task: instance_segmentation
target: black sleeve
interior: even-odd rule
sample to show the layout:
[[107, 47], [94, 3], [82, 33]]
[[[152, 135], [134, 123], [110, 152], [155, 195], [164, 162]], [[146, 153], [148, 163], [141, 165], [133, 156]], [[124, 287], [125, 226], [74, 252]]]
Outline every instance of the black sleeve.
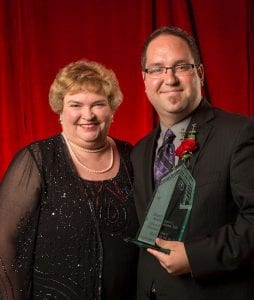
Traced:
[[30, 275], [26, 273], [29, 269], [29, 262], [33, 259], [30, 257], [26, 257], [26, 271], [20, 260], [21, 252], [27, 251], [26, 256], [29, 252], [27, 248], [31, 248], [33, 243], [31, 236], [27, 239], [26, 246], [22, 246], [20, 242], [20, 235], [25, 234], [27, 224], [31, 224], [31, 219], [38, 213], [39, 201], [41, 192], [42, 180], [41, 173], [38, 167], [38, 160], [36, 163], [36, 156], [39, 161], [40, 155], [38, 150], [34, 153], [28, 148], [23, 148], [15, 157], [9, 166], [3, 178], [0, 188], [0, 299], [23, 299], [24, 288], [23, 275], [27, 281]]

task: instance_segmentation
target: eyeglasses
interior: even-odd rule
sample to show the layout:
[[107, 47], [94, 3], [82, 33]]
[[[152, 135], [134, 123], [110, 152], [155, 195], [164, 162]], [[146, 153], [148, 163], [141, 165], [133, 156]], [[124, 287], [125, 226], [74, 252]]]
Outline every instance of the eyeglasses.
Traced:
[[167, 72], [170, 68], [172, 70], [173, 74], [178, 75], [190, 75], [193, 73], [193, 69], [197, 66], [194, 64], [177, 64], [171, 67], [157, 66], [155, 66], [144, 69], [144, 72], [148, 74], [150, 78], [157, 79], [157, 78], [161, 78], [165, 75], [163, 74], [167, 74]]

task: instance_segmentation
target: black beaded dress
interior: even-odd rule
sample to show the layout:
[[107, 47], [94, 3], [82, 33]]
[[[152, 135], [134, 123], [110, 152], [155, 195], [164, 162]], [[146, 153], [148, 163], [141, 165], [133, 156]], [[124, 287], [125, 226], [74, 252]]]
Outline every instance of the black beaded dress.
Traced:
[[47, 139], [33, 143], [22, 150], [18, 153], [7, 170], [0, 187], [0, 299], [45, 299], [94, 300], [101, 299], [105, 300], [134, 299], [136, 279], [136, 272], [138, 248], [123, 241], [124, 237], [135, 236], [138, 227], [138, 223], [133, 200], [132, 187], [133, 176], [129, 156], [131, 149], [131, 145], [125, 142], [115, 140], [121, 158], [119, 172], [115, 177], [109, 180], [97, 181], [90, 181], [82, 179], [78, 176], [74, 168], [65, 143], [61, 135], [57, 135]]

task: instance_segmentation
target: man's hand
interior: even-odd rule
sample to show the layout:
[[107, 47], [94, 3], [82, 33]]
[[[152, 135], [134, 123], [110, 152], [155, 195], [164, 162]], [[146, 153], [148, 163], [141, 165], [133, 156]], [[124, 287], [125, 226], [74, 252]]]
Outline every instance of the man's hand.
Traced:
[[188, 260], [183, 242], [175, 241], [168, 241], [157, 238], [156, 240], [156, 244], [161, 247], [167, 249], [171, 250], [170, 254], [165, 254], [156, 250], [148, 248], [147, 251], [156, 257], [159, 261], [163, 268], [164, 268], [172, 275], [179, 275], [191, 272], [190, 266]]

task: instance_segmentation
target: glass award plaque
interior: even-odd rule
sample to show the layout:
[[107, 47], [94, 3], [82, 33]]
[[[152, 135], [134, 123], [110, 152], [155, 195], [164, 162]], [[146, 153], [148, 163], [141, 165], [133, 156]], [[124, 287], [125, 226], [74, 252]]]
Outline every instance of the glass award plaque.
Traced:
[[161, 248], [155, 244], [155, 239], [158, 237], [165, 240], [170, 240], [181, 241], [189, 218], [192, 207], [196, 183], [191, 174], [183, 163], [175, 168], [172, 172], [163, 177], [160, 183], [157, 187], [155, 191], [143, 224], [140, 228], [136, 238], [130, 238], [124, 239], [128, 242], [132, 242], [140, 247], [152, 248], [165, 253], [170, 253], [170, 250]]

